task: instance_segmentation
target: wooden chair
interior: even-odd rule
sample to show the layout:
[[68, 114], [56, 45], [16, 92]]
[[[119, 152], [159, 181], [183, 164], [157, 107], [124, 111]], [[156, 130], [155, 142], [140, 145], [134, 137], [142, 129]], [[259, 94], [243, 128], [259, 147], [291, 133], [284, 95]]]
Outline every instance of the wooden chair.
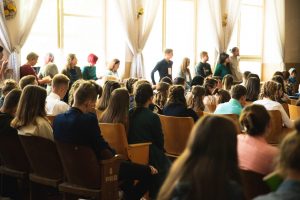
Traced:
[[84, 146], [64, 143], [56, 141], [57, 148], [63, 167], [66, 177], [66, 182], [59, 185], [59, 190], [64, 194], [64, 198], [67, 199], [71, 197], [82, 198], [90, 198], [100, 200], [118, 200], [118, 173], [121, 159], [118, 155], [113, 158], [108, 160], [98, 161], [95, 154], [91, 148]]
[[149, 162], [149, 147], [152, 143], [146, 143], [128, 144], [127, 137], [127, 135], [123, 124], [117, 123], [116, 124], [110, 123], [101, 123], [99, 124], [101, 131], [101, 133], [104, 138], [109, 144], [111, 147], [115, 149], [117, 153], [123, 155], [125, 159], [130, 160], [135, 163], [143, 164], [147, 165]]
[[204, 114], [203, 111], [200, 111], [196, 112], [196, 113], [200, 119]]
[[28, 175], [31, 170], [28, 160], [21, 144], [19, 140], [18, 135], [6, 134], [0, 133], [0, 156], [2, 162], [0, 168], [0, 173], [5, 176], [10, 177], [17, 181], [17, 186], [13, 189], [16, 191], [14, 195], [16, 199], [29, 199], [29, 189], [28, 191], [29, 186]]
[[288, 108], [289, 106], [290, 119], [293, 120], [297, 120], [300, 116], [300, 107], [295, 105], [290, 105], [289, 103]]
[[266, 183], [263, 180], [264, 175], [252, 171], [244, 170], [240, 170], [242, 181], [243, 186], [245, 195], [247, 200], [250, 200], [260, 195], [266, 194], [270, 192], [270, 190]]
[[178, 156], [182, 153], [186, 146], [189, 136], [194, 124], [194, 120], [190, 117], [178, 117], [159, 115], [164, 135], [164, 147], [166, 151], [167, 156], [173, 157], [177, 157]]
[[271, 120], [271, 129], [267, 135], [265, 136], [268, 143], [273, 144], [279, 144], [282, 140], [292, 129], [284, 128], [280, 111], [276, 110], [271, 110], [267, 112], [270, 114]]
[[47, 118], [50, 122], [51, 126], [53, 126], [53, 122], [56, 116], [52, 115], [47, 115]]
[[219, 116], [222, 116], [232, 119], [236, 125], [238, 130], [238, 134], [241, 133], [241, 127], [239, 121], [239, 116], [236, 114], [222, 114]]
[[54, 142], [50, 140], [43, 138], [35, 136], [23, 136], [19, 135], [20, 140], [24, 148], [26, 154], [29, 160], [31, 167], [33, 171], [29, 176], [31, 183], [31, 193], [34, 199], [45, 199], [45, 192], [42, 190], [44, 186], [56, 189], [56, 194], [58, 197], [58, 186], [63, 180], [63, 170], [61, 162]]
[[104, 111], [101, 111], [97, 109], [96, 110], [96, 115], [98, 120], [99, 120], [103, 112]]
[[297, 101], [296, 99], [290, 99], [290, 104], [292, 105], [296, 105]]
[[286, 112], [288, 116], [290, 116], [289, 109], [289, 107], [287, 103], [282, 103], [284, 104], [281, 104]]
[[211, 113], [215, 113], [214, 112], [216, 109], [217, 105], [215, 104], [211, 104], [206, 106], [208, 107], [208, 108]]

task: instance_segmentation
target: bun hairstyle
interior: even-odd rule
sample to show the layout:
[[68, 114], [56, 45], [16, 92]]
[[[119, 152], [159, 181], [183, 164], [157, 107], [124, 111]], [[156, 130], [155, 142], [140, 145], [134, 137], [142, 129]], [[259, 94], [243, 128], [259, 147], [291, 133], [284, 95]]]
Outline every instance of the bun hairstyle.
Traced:
[[253, 136], [260, 136], [265, 134], [266, 128], [268, 125], [270, 121], [270, 116], [268, 112], [264, 106], [255, 104], [251, 104], [253, 105], [246, 106], [242, 112], [239, 120], [241, 124], [246, 131], [248, 135]]
[[277, 168], [281, 174], [285, 176], [286, 175], [288, 170], [292, 170], [300, 172], [300, 161], [299, 163], [300, 157], [300, 119], [299, 119], [295, 121], [295, 127], [296, 131], [287, 135], [284, 139], [280, 146], [280, 153], [277, 165]]

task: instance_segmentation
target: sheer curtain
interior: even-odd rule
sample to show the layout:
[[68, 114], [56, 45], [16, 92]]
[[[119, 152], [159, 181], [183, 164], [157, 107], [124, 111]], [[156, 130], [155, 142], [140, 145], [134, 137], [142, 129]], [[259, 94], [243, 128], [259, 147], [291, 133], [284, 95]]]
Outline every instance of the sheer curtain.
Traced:
[[[152, 28], [159, 6], [161, 0], [116, 0], [120, 11], [121, 19], [124, 28], [126, 33], [128, 46], [131, 51], [133, 55], [133, 59], [132, 61], [130, 73], [132, 77], [145, 78], [143, 56], [142, 52]], [[143, 14], [138, 17], [138, 13], [141, 8], [143, 8]]]
[[220, 53], [225, 52], [228, 48], [234, 27], [238, 18], [240, 13], [241, 1], [242, 0], [207, 0], [207, 2], [209, 6], [210, 13], [212, 21], [212, 29], [214, 40], [215, 51], [214, 60], [216, 61]]
[[4, 4], [2, 0], [0, 2], [1, 9], [0, 22], [0, 38], [1, 42], [5, 49], [9, 53], [8, 62], [8, 67], [12, 69], [14, 73], [12, 78], [19, 79], [20, 55], [20, 51], [26, 40], [30, 32], [32, 26], [34, 22], [39, 10], [43, 0], [17, 0], [15, 1], [17, 8], [17, 13], [14, 19], [7, 20], [5, 19], [4, 10]]

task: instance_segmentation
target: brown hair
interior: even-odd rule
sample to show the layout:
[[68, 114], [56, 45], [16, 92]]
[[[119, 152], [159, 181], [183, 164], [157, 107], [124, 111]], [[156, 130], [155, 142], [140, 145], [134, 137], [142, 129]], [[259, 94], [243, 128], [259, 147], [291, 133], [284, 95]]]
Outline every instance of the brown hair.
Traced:
[[67, 85], [68, 87], [70, 80], [66, 75], [62, 74], [57, 74], [53, 77], [52, 82], [52, 86], [55, 87], [59, 87], [63, 85]]
[[15, 80], [11, 79], [8, 79], [4, 81], [4, 85], [2, 89], [3, 96], [7, 95], [11, 90], [18, 88], [17, 82]]
[[230, 180], [240, 182], [237, 151], [237, 129], [232, 120], [224, 117], [213, 115], [204, 117], [195, 124], [188, 141], [187, 146], [183, 153], [175, 161], [158, 195], [158, 199], [163, 200], [171, 200], [178, 183], [187, 182], [189, 183], [189, 190], [183, 194], [186, 194], [184, 199], [195, 200], [199, 199], [204, 200], [224, 200], [228, 199], [228, 192], [226, 186]]
[[168, 97], [168, 93], [170, 86], [170, 84], [163, 82], [159, 82], [157, 85], [157, 92], [154, 96], [153, 102], [157, 105], [162, 109], [166, 103]]
[[245, 86], [247, 91], [246, 94], [246, 99], [247, 101], [251, 101], [252, 102], [257, 100], [259, 95], [260, 89], [260, 83], [259, 79], [258, 79], [254, 77], [250, 77], [247, 81]]
[[265, 98], [269, 98], [274, 101], [278, 100], [277, 99], [278, 87], [279, 84], [277, 82], [273, 81], [268, 81], [264, 83], [261, 89], [261, 91], [259, 95], [260, 100], [261, 99]]
[[225, 75], [222, 81], [223, 86], [223, 90], [224, 89], [228, 91], [230, 91], [232, 86], [234, 85], [234, 83], [233, 76], [230, 74], [226, 74], [228, 75]]
[[201, 86], [193, 86], [192, 89], [191, 94], [188, 99], [187, 103], [189, 108], [193, 109], [195, 112], [204, 111], [205, 107], [203, 102], [203, 98], [205, 95], [205, 88]]
[[45, 89], [39, 86], [31, 85], [29, 85], [24, 88], [21, 96], [20, 99], [15, 118], [12, 120], [11, 125], [12, 127], [17, 129], [21, 127], [26, 126], [32, 123], [36, 123], [35, 121], [37, 117], [41, 117], [46, 118], [45, 103], [47, 95], [47, 93]]
[[21, 90], [24, 88], [26, 87], [24, 86], [30, 85], [34, 85], [35, 81], [36, 81], [36, 77], [33, 75], [29, 75], [22, 77], [19, 82], [19, 86]]
[[218, 95], [218, 98], [216, 103], [219, 104], [224, 103], [230, 101], [231, 97], [230, 93], [227, 90], [216, 88], [213, 93], [214, 95]]
[[72, 60], [76, 58], [76, 55], [74, 54], [68, 54], [67, 58], [67, 62], [65, 66], [65, 69], [70, 69], [71, 68], [71, 64]]
[[175, 103], [176, 104], [183, 104], [186, 108], [187, 106], [186, 100], [184, 94], [184, 90], [183, 86], [179, 85], [174, 85], [169, 88], [169, 93], [167, 103], [166, 103], [167, 105]]
[[165, 49], [164, 53], [167, 54], [173, 53], [173, 49]]
[[206, 51], [202, 51], [200, 54], [200, 57], [203, 58], [204, 56], [208, 56], [208, 53]]
[[36, 53], [32, 52], [30, 52], [27, 56], [26, 58], [28, 62], [29, 61], [30, 61], [38, 58], [39, 57]]
[[134, 85], [138, 80], [137, 78], [130, 78], [126, 80], [126, 84], [124, 85], [126, 85], [126, 89], [127, 89], [129, 94], [132, 94], [133, 93], [133, 89]]
[[127, 90], [123, 88], [118, 88], [113, 91], [107, 107], [102, 114], [100, 118], [99, 122], [104, 123], [122, 123], [127, 131], [128, 129], [128, 125], [129, 105], [129, 94]]
[[98, 95], [101, 87], [93, 82], [91, 81], [83, 81], [75, 91], [74, 96], [74, 103], [78, 104], [76, 105], [81, 105], [85, 103], [85, 102], [89, 100], [96, 101]]
[[239, 120], [241, 124], [249, 135], [254, 136], [260, 136], [264, 134], [268, 125], [270, 121], [270, 116], [268, 112], [264, 106], [256, 104], [251, 104], [253, 105], [246, 106], [243, 110], [240, 116]]
[[111, 72], [112, 70], [113, 72], [115, 65], [120, 63], [120, 60], [119, 60], [115, 58], [116, 59], [114, 59], [109, 63], [108, 68]]
[[103, 89], [103, 94], [99, 101], [99, 105], [97, 107], [98, 110], [103, 111], [107, 108], [111, 95], [112, 92], [116, 89], [121, 87], [120, 83], [116, 81], [107, 81], [104, 86]]
[[81, 83], [86, 82], [82, 79], [78, 79], [80, 80], [77, 80], [72, 84], [68, 94], [68, 103], [71, 107], [73, 105], [74, 101], [74, 94], [76, 90], [80, 85]]
[[231, 97], [237, 100], [238, 100], [242, 99], [240, 98], [246, 95], [246, 91], [247, 92], [245, 87], [241, 85], [234, 85], [231, 90]]
[[1, 108], [2, 112], [11, 114], [12, 115], [13, 113], [17, 108], [22, 91], [18, 89], [13, 89], [7, 94], [4, 100], [4, 102]]
[[186, 57], [185, 57], [182, 62], [180, 67], [181, 71], [181, 73], [185, 74], [186, 73], [190, 74], [190, 71], [188, 67], [190, 64], [190, 59]]

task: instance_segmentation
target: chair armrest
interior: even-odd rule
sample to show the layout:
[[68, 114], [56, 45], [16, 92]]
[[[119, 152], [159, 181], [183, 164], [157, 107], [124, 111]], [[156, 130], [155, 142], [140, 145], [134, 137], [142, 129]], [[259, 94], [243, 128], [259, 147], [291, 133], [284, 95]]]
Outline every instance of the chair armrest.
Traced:
[[149, 161], [149, 145], [150, 147], [151, 143], [138, 143], [136, 144], [132, 144], [128, 145], [128, 149], [127, 150], [129, 159], [133, 162], [135, 163], [148, 165]]

